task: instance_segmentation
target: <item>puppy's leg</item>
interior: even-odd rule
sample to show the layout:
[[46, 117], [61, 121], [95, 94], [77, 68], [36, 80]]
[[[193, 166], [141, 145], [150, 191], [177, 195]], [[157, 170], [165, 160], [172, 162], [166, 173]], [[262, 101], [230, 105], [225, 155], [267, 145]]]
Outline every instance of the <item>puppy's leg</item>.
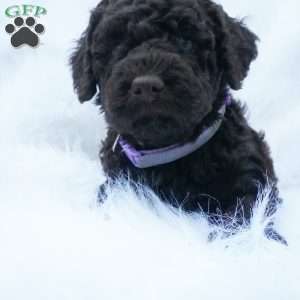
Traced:
[[[238, 203], [236, 205], [232, 205], [229, 210], [229, 214], [234, 217], [236, 225], [241, 226], [241, 225], [248, 226], [250, 225], [250, 222], [253, 215], [253, 209], [258, 200], [260, 189], [260, 187], [269, 188], [272, 190], [267, 194], [268, 198], [268, 202], [264, 214], [265, 218], [272, 218], [277, 211], [279, 206], [282, 202], [282, 200], [278, 194], [278, 190], [275, 185], [267, 187], [266, 182], [267, 181], [259, 182], [248, 176], [244, 176], [244, 181], [239, 181], [239, 187], [236, 193], [240, 195]], [[268, 239], [275, 240], [285, 245], [288, 245], [284, 237], [279, 234], [274, 228], [274, 222], [271, 220], [267, 225], [264, 230], [265, 235]], [[244, 186], [244, 193], [248, 188], [248, 193], [243, 196], [241, 194], [241, 185]]]
[[102, 204], [106, 199], [107, 197], [107, 191], [108, 181], [106, 181], [106, 182], [100, 185], [98, 189], [98, 193], [97, 198], [98, 202]]

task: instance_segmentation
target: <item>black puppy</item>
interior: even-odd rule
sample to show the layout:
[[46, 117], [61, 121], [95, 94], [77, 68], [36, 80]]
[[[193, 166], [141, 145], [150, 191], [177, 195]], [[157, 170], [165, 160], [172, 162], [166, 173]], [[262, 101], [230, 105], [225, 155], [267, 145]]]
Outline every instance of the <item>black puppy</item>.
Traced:
[[92, 12], [88, 28], [84, 33], [71, 59], [74, 83], [80, 102], [88, 101], [97, 93], [96, 101], [103, 111], [108, 125], [108, 132], [100, 153], [103, 168], [108, 178], [112, 180], [122, 176], [146, 185], [155, 191], [163, 200], [187, 211], [201, 210], [212, 214], [219, 213], [230, 216], [236, 213], [236, 207], [239, 202], [243, 209], [243, 217], [249, 220], [259, 187], [265, 187], [269, 181], [273, 185], [272, 198], [278, 202], [275, 174], [268, 147], [264, 141], [263, 134], [255, 132], [247, 123], [242, 105], [231, 97], [228, 89], [239, 90], [247, 74], [250, 64], [257, 57], [256, 36], [239, 21], [228, 16], [220, 6], [208, 0], [103, 0]]

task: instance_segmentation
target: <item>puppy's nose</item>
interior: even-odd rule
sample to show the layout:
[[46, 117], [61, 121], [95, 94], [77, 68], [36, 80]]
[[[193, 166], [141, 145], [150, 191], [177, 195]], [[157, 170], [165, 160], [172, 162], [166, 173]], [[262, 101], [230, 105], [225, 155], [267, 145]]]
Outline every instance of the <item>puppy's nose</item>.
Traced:
[[164, 84], [162, 80], [159, 77], [155, 76], [147, 75], [149, 76], [144, 76], [136, 77], [133, 81], [131, 87], [131, 91], [132, 95], [137, 96], [139, 96], [152, 99], [160, 94], [161, 92], [164, 88]]

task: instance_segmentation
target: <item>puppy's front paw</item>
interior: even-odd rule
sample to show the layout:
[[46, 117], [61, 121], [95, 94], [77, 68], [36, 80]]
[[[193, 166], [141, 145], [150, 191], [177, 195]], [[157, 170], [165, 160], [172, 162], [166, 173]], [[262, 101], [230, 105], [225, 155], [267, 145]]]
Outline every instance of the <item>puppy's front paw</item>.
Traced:
[[107, 182], [99, 186], [97, 198], [98, 202], [102, 204], [106, 199], [107, 197]]
[[273, 222], [270, 222], [267, 226], [264, 231], [265, 235], [269, 240], [273, 240], [281, 243], [286, 246], [288, 246], [288, 244], [287, 240], [274, 229], [273, 226], [274, 225]]

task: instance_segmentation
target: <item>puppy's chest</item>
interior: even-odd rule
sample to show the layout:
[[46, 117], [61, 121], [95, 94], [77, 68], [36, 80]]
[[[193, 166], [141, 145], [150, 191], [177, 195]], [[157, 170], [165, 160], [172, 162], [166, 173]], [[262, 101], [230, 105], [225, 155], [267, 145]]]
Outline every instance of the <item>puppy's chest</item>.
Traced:
[[164, 192], [165, 193], [177, 193], [183, 196], [187, 193], [212, 193], [215, 187], [224, 183], [225, 172], [228, 176], [228, 168], [227, 164], [207, 157], [200, 158], [196, 155], [190, 157], [167, 165], [144, 169], [130, 168], [135, 180], [141, 180], [150, 187], [155, 190]]
[[196, 162], [192, 165], [182, 164], [181, 166], [171, 167], [165, 167], [158, 169], [153, 168], [152, 170], [134, 170], [136, 180], [142, 179], [142, 182], [151, 188], [154, 192], [158, 194], [161, 199], [176, 206], [179, 206], [184, 209], [190, 211], [194, 211], [201, 207], [204, 211], [214, 210], [219, 206], [215, 199], [222, 199], [225, 195], [229, 194], [228, 187], [232, 185], [231, 181], [233, 177], [228, 176], [228, 171], [225, 177], [225, 171], [220, 168], [215, 166], [212, 164], [209, 169], [205, 164], [201, 166], [201, 162]]

